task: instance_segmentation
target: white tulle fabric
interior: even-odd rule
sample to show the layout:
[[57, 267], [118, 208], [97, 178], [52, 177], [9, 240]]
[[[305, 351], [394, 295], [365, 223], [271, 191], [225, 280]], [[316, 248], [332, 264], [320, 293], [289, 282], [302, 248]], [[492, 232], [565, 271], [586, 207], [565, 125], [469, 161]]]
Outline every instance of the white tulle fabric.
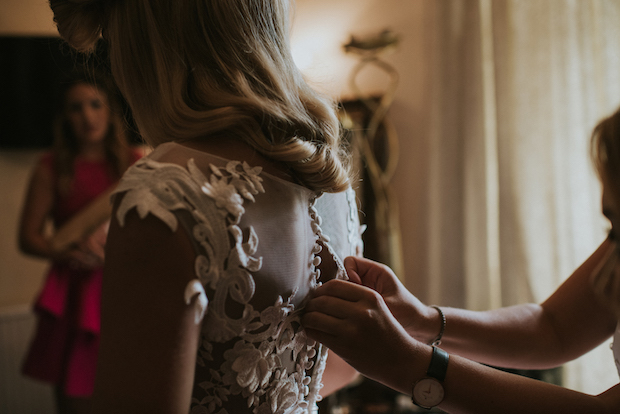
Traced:
[[[360, 228], [353, 190], [317, 198], [314, 193], [303, 187], [261, 172], [261, 167], [252, 167], [244, 162], [227, 160], [173, 143], [165, 143], [138, 162], [125, 174], [116, 192], [121, 198], [116, 217], [122, 226], [128, 211], [135, 208], [142, 219], [149, 213], [160, 219], [174, 232], [181, 224], [194, 244], [196, 279], [186, 286], [184, 301], [195, 309], [196, 323], [202, 323], [202, 337], [198, 350], [191, 413], [240, 414], [300, 414], [315, 412], [326, 358], [326, 350], [306, 336], [299, 322], [300, 312], [310, 292], [326, 279], [346, 277], [341, 259], [356, 252], [361, 246]], [[323, 226], [317, 209], [328, 211], [329, 225]], [[327, 228], [333, 241], [322, 230]]]

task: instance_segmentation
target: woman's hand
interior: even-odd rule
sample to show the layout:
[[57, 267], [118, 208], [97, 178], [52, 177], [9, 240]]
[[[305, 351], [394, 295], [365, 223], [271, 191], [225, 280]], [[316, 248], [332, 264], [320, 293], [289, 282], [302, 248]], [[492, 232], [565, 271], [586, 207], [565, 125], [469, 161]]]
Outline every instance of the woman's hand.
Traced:
[[309, 337], [322, 343], [340, 356], [347, 362], [363, 374], [378, 381], [389, 383], [395, 378], [400, 378], [411, 373], [401, 373], [402, 362], [414, 355], [417, 345], [391, 313], [380, 294], [366, 287], [342, 280], [331, 280], [317, 289], [313, 298], [308, 304], [302, 322]]
[[86, 270], [91, 270], [103, 266], [103, 258], [99, 256], [86, 247], [85, 247], [83, 242], [77, 245], [72, 245], [65, 251], [58, 253], [53, 253], [50, 255], [50, 259], [58, 263], [66, 263], [71, 269], [83, 271]]
[[437, 335], [441, 326], [438, 311], [425, 305], [414, 296], [401, 282], [391, 269], [386, 265], [363, 258], [351, 256], [344, 259], [344, 264], [351, 281], [370, 288], [380, 294], [392, 314], [411, 336], [425, 343], [430, 343]]
[[105, 256], [105, 246], [109, 229], [110, 224], [110, 220], [108, 220], [102, 224], [82, 242], [82, 249], [89, 252], [98, 259], [101, 264], [103, 263]]
[[109, 227], [109, 220], [101, 225], [81, 242], [73, 245], [67, 250], [54, 256], [53, 260], [60, 262], [67, 262], [72, 269], [79, 270], [91, 270], [103, 266], [105, 255], [104, 251]]
[[57, 262], [62, 262], [66, 263], [74, 270], [91, 270], [103, 266], [103, 259], [91, 251], [80, 246], [75, 246], [60, 254], [53, 256], [52, 259]]

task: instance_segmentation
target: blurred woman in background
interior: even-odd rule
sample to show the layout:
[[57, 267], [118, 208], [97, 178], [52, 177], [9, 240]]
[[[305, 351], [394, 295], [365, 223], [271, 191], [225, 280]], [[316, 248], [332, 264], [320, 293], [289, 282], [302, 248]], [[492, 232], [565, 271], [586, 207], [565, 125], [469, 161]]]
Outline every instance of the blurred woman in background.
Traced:
[[[100, 300], [107, 223], [99, 217], [81, 217], [78, 224], [72, 222], [73, 230], [68, 239], [59, 244], [54, 238], [64, 226], [87, 208], [96, 205], [107, 206], [110, 191], [130, 164], [139, 158], [138, 152], [129, 147], [119, 107], [112, 88], [101, 79], [78, 77], [63, 85], [62, 99], [54, 126], [54, 144], [52, 150], [42, 155], [34, 168], [22, 212], [19, 230], [19, 246], [24, 253], [51, 260], [51, 266], [35, 305], [38, 321], [36, 332], [23, 367], [24, 375], [53, 384], [59, 413], [87, 413], [94, 385], [95, 371], [99, 344]], [[50, 220], [54, 230], [49, 234]]]

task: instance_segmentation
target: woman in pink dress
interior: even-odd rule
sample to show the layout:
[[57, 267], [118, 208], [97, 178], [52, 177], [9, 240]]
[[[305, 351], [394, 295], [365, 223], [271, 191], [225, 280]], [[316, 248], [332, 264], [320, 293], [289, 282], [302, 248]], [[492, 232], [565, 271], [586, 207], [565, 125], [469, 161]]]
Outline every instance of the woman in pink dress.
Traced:
[[55, 142], [52, 150], [42, 155], [33, 171], [21, 217], [19, 237], [20, 248], [24, 253], [51, 260], [52, 264], [35, 305], [38, 321], [37, 329], [23, 367], [24, 375], [54, 384], [58, 413], [83, 413], [88, 411], [89, 398], [93, 390], [99, 339], [100, 315], [100, 301], [104, 245], [107, 233], [107, 224], [101, 225], [87, 237], [60, 250], [55, 248], [47, 231], [49, 220], [57, 231], [79, 212], [113, 186], [130, 164], [140, 156], [127, 145], [125, 130], [117, 105], [110, 88], [106, 88], [103, 82], [80, 78], [67, 84], [62, 97], [62, 105], [54, 127]]

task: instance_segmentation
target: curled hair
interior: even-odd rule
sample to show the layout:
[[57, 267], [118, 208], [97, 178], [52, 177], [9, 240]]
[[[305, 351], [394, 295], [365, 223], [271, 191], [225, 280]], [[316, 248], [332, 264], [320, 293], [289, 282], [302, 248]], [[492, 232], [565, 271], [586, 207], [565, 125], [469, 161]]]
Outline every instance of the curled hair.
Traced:
[[67, 94], [76, 85], [84, 84], [92, 86], [104, 94], [110, 109], [110, 122], [106, 136], [103, 141], [106, 159], [113, 177], [120, 178], [130, 163], [130, 148], [128, 144], [127, 131], [115, 89], [110, 81], [102, 76], [83, 76], [79, 74], [73, 74], [70, 80], [63, 83], [56, 117], [53, 126], [54, 141], [53, 145], [54, 157], [54, 169], [56, 173], [58, 188], [61, 194], [66, 194], [69, 190], [74, 174], [74, 162], [80, 151], [79, 143], [66, 115]]
[[89, 52], [93, 50], [97, 41], [100, 37], [105, 20], [105, 2], [101, 0], [69, 0], [65, 1], [49, 1], [54, 13], [54, 20], [56, 24], [60, 35], [73, 47], [79, 51], [85, 52]]
[[616, 112], [600, 121], [593, 131], [591, 141], [591, 153], [594, 164], [600, 179], [608, 185], [614, 197], [620, 201], [620, 188], [617, 187], [620, 182], [620, 108]]
[[81, 1], [50, 0], [60, 34], [78, 50], [91, 50], [94, 44], [93, 37], [103, 32], [109, 46], [112, 72], [120, 89], [129, 103], [141, 134], [148, 143], [154, 146], [167, 141], [182, 141], [221, 135], [242, 139], [259, 152], [274, 160], [286, 163], [305, 186], [315, 191], [339, 192], [349, 185], [347, 158], [341, 142], [341, 130], [332, 102], [309, 87], [294, 64], [289, 47], [289, 0], [151, 0], [111, 1], [104, 7]]

